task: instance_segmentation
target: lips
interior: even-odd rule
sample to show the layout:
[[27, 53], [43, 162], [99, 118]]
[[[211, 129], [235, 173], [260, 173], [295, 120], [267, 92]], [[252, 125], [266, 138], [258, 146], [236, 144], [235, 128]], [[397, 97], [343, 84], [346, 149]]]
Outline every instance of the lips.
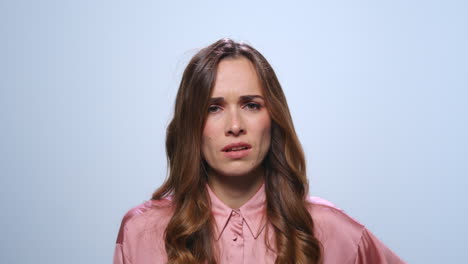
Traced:
[[233, 160], [237, 160], [242, 159], [246, 157], [250, 154], [252, 150], [252, 146], [250, 144], [243, 142], [237, 142], [239, 143], [235, 143], [227, 145], [221, 150], [226, 158]]
[[221, 151], [226, 152], [233, 152], [246, 150], [251, 149], [251, 145], [247, 143], [241, 142], [237, 142], [239, 143], [233, 143], [225, 146]]

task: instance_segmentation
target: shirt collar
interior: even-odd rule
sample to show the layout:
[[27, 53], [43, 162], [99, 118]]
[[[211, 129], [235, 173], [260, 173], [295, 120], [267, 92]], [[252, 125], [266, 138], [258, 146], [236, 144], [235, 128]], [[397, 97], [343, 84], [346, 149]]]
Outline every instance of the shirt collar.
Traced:
[[249, 230], [254, 238], [256, 239], [262, 231], [265, 226], [266, 222], [265, 210], [266, 206], [265, 190], [264, 183], [262, 185], [252, 198], [239, 208], [240, 209], [235, 210], [224, 204], [215, 194], [208, 185], [206, 185], [210, 198], [212, 207], [212, 211], [215, 221], [216, 227], [214, 231], [215, 239], [218, 241], [229, 221], [233, 211], [237, 211], [243, 218], [247, 225]]

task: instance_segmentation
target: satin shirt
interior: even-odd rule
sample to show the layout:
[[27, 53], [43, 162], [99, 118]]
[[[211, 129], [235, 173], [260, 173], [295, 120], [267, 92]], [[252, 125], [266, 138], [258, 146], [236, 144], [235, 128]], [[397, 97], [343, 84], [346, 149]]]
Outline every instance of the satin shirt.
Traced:
[[[394, 264], [405, 263], [366, 228], [329, 202], [317, 197], [309, 197], [309, 211], [314, 222], [314, 234], [323, 245], [323, 264]], [[277, 255], [265, 245], [266, 224], [268, 224], [265, 218], [265, 191], [263, 185], [251, 199], [238, 209], [233, 210], [222, 202], [207, 185], [208, 190], [212, 205], [212, 211], [215, 221], [215, 242], [219, 252], [219, 263], [252, 264], [274, 263]], [[117, 239], [113, 264], [152, 264], [167, 263], [164, 241], [164, 231], [173, 213], [170, 199], [156, 201], [148, 201], [130, 210], [123, 218]], [[271, 227], [268, 232], [270, 244], [274, 248], [274, 236]]]

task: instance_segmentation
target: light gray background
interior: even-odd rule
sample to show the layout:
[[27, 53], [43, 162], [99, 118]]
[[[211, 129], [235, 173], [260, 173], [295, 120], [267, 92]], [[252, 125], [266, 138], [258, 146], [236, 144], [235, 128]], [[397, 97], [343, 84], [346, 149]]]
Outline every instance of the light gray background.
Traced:
[[2, 263], [110, 263], [121, 218], [127, 210], [148, 199], [166, 175], [164, 144], [165, 129], [171, 116], [174, 98], [182, 72], [189, 59], [198, 49], [224, 37], [247, 41], [263, 53], [274, 67], [286, 93], [298, 133], [305, 149], [312, 194], [329, 200], [366, 226], [399, 255], [410, 263], [460, 263], [468, 258], [467, 235], [467, 171], [468, 6], [466, 1], [307, 1], [302, 2], [216, 1], [65, 1], [0, 1], [0, 112], [1, 124], [0, 151], [1, 187], [0, 254]]

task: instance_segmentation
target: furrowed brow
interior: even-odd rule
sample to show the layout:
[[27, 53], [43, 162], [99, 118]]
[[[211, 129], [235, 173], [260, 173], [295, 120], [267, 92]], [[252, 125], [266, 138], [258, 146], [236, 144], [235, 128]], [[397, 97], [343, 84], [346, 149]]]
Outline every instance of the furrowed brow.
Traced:
[[222, 104], [224, 101], [224, 97], [212, 97], [214, 98], [210, 98], [209, 103], [210, 104]]
[[241, 96], [240, 99], [242, 101], [250, 101], [256, 98], [259, 98], [263, 100], [265, 99], [262, 96], [258, 95], [243, 95], [245, 96]]

